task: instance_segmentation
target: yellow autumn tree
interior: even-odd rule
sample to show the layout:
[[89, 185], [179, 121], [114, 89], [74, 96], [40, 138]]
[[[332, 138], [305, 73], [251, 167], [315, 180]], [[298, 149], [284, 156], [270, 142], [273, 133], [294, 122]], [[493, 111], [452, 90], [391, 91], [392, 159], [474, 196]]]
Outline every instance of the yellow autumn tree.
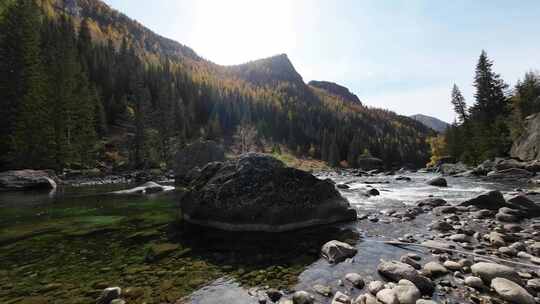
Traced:
[[447, 155], [447, 144], [446, 139], [444, 135], [439, 134], [439, 135], [431, 137], [428, 138], [427, 141], [430, 147], [431, 155], [430, 162], [427, 164], [429, 168], [429, 166], [433, 166], [441, 159]]

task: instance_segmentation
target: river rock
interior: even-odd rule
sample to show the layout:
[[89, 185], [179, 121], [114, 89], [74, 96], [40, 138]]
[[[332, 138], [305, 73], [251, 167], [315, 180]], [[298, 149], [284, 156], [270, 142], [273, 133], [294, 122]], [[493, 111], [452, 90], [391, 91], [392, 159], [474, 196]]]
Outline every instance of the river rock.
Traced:
[[449, 231], [453, 229], [453, 226], [449, 223], [445, 221], [441, 220], [438, 220], [431, 224], [431, 228], [435, 230], [445, 232]]
[[0, 191], [10, 191], [33, 190], [49, 190], [56, 189], [57, 185], [54, 179], [57, 178], [52, 173], [44, 170], [33, 170], [28, 169], [24, 170], [16, 170], [0, 172]]
[[460, 162], [452, 164], [453, 163], [446, 163], [439, 166], [438, 171], [440, 173], [447, 176], [453, 176], [467, 172], [470, 168], [466, 165]]
[[447, 187], [447, 182], [445, 178], [441, 177], [437, 177], [427, 181], [427, 183], [428, 185], [440, 187]]
[[382, 261], [378, 266], [378, 271], [381, 275], [394, 282], [398, 282], [403, 279], [411, 281], [423, 294], [432, 294], [434, 289], [432, 281], [426, 277], [422, 275], [410, 265], [396, 261]]
[[370, 294], [364, 294], [359, 296], [358, 296], [353, 303], [354, 304], [381, 304], [375, 296]]
[[515, 223], [519, 222], [522, 218], [522, 216], [517, 214], [517, 213], [512, 212], [508, 212], [508, 211], [513, 209], [505, 208], [501, 208], [497, 214], [495, 216], [496, 219], [501, 222], [506, 223]]
[[507, 279], [503, 278], [496, 278], [491, 281], [491, 286], [497, 293], [502, 298], [507, 301], [511, 303], [520, 304], [536, 304], [534, 297], [530, 294], [523, 288], [519, 285]]
[[315, 292], [321, 295], [326, 297], [330, 297], [332, 295], [332, 291], [331, 287], [324, 285], [318, 284], [316, 284], [312, 287]]
[[493, 247], [498, 248], [506, 245], [506, 243], [504, 239], [504, 235], [503, 235], [500, 233], [494, 231], [489, 234], [489, 239], [490, 243]]
[[377, 293], [376, 298], [383, 304], [400, 304], [399, 300], [396, 293], [393, 289], [383, 289]]
[[478, 290], [482, 290], [486, 287], [483, 282], [481, 278], [473, 276], [469, 276], [465, 278], [464, 283], [468, 286]]
[[104, 289], [99, 297], [96, 301], [96, 304], [110, 304], [110, 302], [114, 300], [119, 298], [121, 294], [121, 288], [119, 287], [111, 287]]
[[368, 284], [368, 290], [371, 294], [376, 295], [380, 290], [384, 289], [384, 283], [381, 281], [373, 281]]
[[448, 260], [444, 262], [443, 265], [446, 269], [453, 271], [460, 271], [461, 269], [462, 268], [460, 263], [454, 261]]
[[489, 191], [459, 204], [459, 206], [474, 206], [480, 208], [480, 209], [497, 210], [502, 207], [508, 206], [501, 192], [499, 191]]
[[307, 292], [305, 291], [296, 291], [293, 295], [292, 300], [294, 304], [313, 304], [315, 300], [313, 296]]
[[530, 178], [535, 174], [531, 172], [524, 169], [515, 168], [511, 168], [509, 169], [498, 171], [493, 171], [487, 174], [486, 178], [489, 180], [513, 180], [528, 179]]
[[472, 273], [473, 275], [481, 278], [485, 283], [489, 285], [494, 278], [505, 278], [519, 284], [521, 283], [521, 279], [517, 272], [511, 267], [500, 264], [491, 263], [485, 262], [480, 262], [471, 266]]
[[485, 209], [483, 209], [471, 213], [471, 216], [476, 219], [484, 219], [491, 218], [493, 215], [493, 211]]
[[[211, 162], [221, 161], [225, 160], [225, 151], [223, 147], [214, 141], [199, 140], [187, 146], [176, 153], [175, 173], [176, 183], [183, 184], [189, 183], [188, 173], [196, 168], [201, 168]], [[195, 177], [198, 174], [192, 174], [195, 172], [191, 172], [191, 178]]]
[[344, 221], [356, 220], [356, 211], [351, 208], [347, 200], [340, 195], [331, 181], [319, 179], [308, 172], [286, 167], [282, 162], [270, 156], [256, 153], [251, 153], [243, 155], [236, 159], [223, 162], [214, 162], [207, 165], [201, 170], [201, 175], [190, 183], [190, 189], [182, 200], [181, 207], [183, 216], [186, 221], [195, 224], [233, 231], [255, 231], [278, 232]]
[[345, 280], [349, 282], [355, 287], [361, 289], [363, 288], [365, 284], [363, 279], [361, 275], [357, 273], [349, 273], [345, 275]]
[[429, 300], [421, 299], [417, 301], [416, 304], [438, 304], [438, 303], [432, 300]]
[[332, 300], [331, 304], [350, 304], [351, 302], [351, 301], [350, 297], [338, 291], [334, 296], [334, 297]]
[[540, 242], [536, 241], [528, 246], [528, 251], [532, 254], [536, 256], [540, 257]]
[[444, 275], [448, 273], [448, 269], [447, 269], [442, 265], [436, 262], [427, 262], [429, 263], [425, 264], [422, 270], [422, 273], [432, 278], [437, 277]]
[[528, 289], [531, 289], [537, 292], [540, 292], [540, 279], [531, 279], [527, 281], [527, 285], [526, 285]]
[[346, 243], [335, 240], [333, 240], [324, 244], [321, 250], [321, 256], [326, 259], [330, 263], [338, 263], [352, 257], [357, 253], [357, 249], [350, 245]]
[[421, 293], [417, 287], [411, 282], [407, 280], [400, 280], [398, 284], [394, 289], [400, 304], [415, 304], [417, 300], [421, 298]]
[[421, 268], [421, 266], [417, 261], [406, 255], [405, 255], [400, 258], [400, 262], [410, 265], [414, 268], [418, 270], [422, 269]]
[[509, 199], [508, 202], [510, 208], [517, 209], [526, 212], [527, 217], [532, 217], [540, 215], [540, 205], [528, 198], [527, 196], [523, 195], [516, 195]]
[[420, 207], [429, 207], [433, 208], [443, 206], [447, 204], [447, 203], [444, 199], [438, 198], [428, 198], [416, 202], [416, 205]]

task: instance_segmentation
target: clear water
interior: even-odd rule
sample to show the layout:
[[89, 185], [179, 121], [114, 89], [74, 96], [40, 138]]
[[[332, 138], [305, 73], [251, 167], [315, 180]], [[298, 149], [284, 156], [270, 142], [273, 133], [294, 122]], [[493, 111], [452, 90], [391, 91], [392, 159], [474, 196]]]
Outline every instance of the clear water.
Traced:
[[[430, 215], [423, 215], [411, 222], [372, 223], [368, 221], [334, 225], [279, 235], [269, 234], [224, 233], [185, 226], [178, 222], [177, 196], [173, 193], [157, 194], [146, 196], [121, 196], [108, 193], [132, 185], [69, 188], [53, 193], [0, 193], [0, 303], [92, 303], [104, 286], [134, 287], [143, 290], [128, 303], [172, 303], [183, 297], [186, 303], [208, 304], [219, 303], [257, 303], [256, 299], [248, 294], [248, 287], [259, 286], [311, 290], [314, 284], [324, 284], [354, 296], [361, 292], [346, 286], [338, 286], [337, 282], [350, 272], [360, 272], [367, 280], [379, 278], [375, 268], [381, 259], [389, 260], [399, 258], [407, 250], [383, 244], [379, 241], [400, 237], [408, 233], [421, 237], [427, 234], [426, 227], [431, 220]], [[375, 213], [388, 208], [405, 208], [429, 196], [441, 197], [452, 203], [457, 203], [487, 190], [496, 189], [508, 192], [527, 185], [505, 185], [462, 178], [448, 178], [449, 188], [428, 187], [425, 182], [436, 175], [431, 174], [405, 173], [412, 181], [396, 181], [394, 176], [355, 177], [350, 175], [333, 173], [319, 176], [333, 179], [337, 184], [346, 183], [352, 188], [340, 191], [360, 213]], [[352, 260], [333, 266], [318, 257], [320, 246], [331, 239], [340, 239], [355, 243], [359, 253]], [[174, 251], [158, 261], [150, 263], [144, 260], [151, 244], [172, 244], [176, 246]], [[363, 196], [363, 191], [372, 187], [378, 189], [382, 195], [373, 197]], [[328, 303], [329, 299], [319, 297], [320, 303]], [[430, 255], [419, 252], [429, 260]]]

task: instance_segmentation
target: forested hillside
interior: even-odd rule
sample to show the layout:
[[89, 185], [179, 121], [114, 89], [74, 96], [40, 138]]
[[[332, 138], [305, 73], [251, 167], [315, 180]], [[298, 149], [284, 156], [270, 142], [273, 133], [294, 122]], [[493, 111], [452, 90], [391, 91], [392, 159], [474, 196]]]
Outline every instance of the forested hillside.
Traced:
[[354, 166], [360, 155], [371, 155], [382, 158], [388, 165], [405, 163], [424, 164], [428, 157], [426, 138], [431, 131], [414, 120], [388, 111], [366, 107], [359, 102], [352, 103], [341, 95], [322, 86], [307, 86], [285, 54], [236, 66], [219, 66], [198, 56], [192, 49], [160, 36], [97, 0], [21, 0], [12, 2], [3, 9], [0, 27], [0, 114], [3, 118], [0, 124], [0, 168], [85, 168], [94, 167], [118, 169], [168, 167], [172, 164], [174, 152], [182, 146], [199, 138], [214, 139], [230, 145], [239, 126], [251, 126], [255, 128], [259, 142], [272, 146], [286, 146], [300, 156], [309, 156], [325, 160], [334, 166], [343, 165]]

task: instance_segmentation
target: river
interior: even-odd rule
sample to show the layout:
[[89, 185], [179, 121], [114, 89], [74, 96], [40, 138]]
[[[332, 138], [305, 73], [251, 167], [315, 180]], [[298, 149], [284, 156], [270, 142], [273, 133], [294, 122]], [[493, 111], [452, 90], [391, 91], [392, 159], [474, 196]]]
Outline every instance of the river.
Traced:
[[[178, 199], [174, 192], [139, 196], [114, 195], [109, 192], [131, 185], [68, 187], [54, 193], [18, 192], [0, 193], [0, 303], [93, 303], [105, 286], [121, 286], [129, 303], [174, 303], [182, 297], [185, 303], [209, 304], [218, 303], [257, 303], [256, 287], [267, 286], [287, 290], [311, 290], [314, 284], [326, 285], [354, 296], [361, 292], [336, 283], [348, 272], [359, 272], [367, 281], [380, 278], [375, 269], [380, 260], [397, 259], [407, 251], [381, 242], [409, 234], [421, 239], [428, 235], [427, 226], [431, 221], [431, 215], [424, 214], [407, 223], [382, 217], [377, 223], [365, 219], [357, 222], [332, 225], [283, 234], [241, 233], [227, 233], [190, 226], [179, 221]], [[495, 189], [508, 193], [526, 185], [491, 183], [474, 179], [448, 177], [448, 188], [429, 187], [425, 182], [434, 174], [402, 172], [410, 181], [396, 180], [397, 175], [380, 175], [357, 177], [346, 173], [329, 172], [319, 174], [319, 178], [330, 178], [338, 184], [347, 184], [349, 189], [340, 190], [359, 214], [380, 215], [389, 209], [398, 210], [404, 209], [429, 196], [440, 197], [451, 203], [459, 202], [488, 190]], [[332, 266], [318, 256], [321, 245], [333, 238], [355, 243], [359, 253], [351, 260]], [[363, 193], [370, 188], [377, 188], [381, 195], [367, 197]], [[317, 301], [328, 304], [330, 299], [320, 296]], [[428, 261], [432, 256], [420, 250], [420, 254]]]

